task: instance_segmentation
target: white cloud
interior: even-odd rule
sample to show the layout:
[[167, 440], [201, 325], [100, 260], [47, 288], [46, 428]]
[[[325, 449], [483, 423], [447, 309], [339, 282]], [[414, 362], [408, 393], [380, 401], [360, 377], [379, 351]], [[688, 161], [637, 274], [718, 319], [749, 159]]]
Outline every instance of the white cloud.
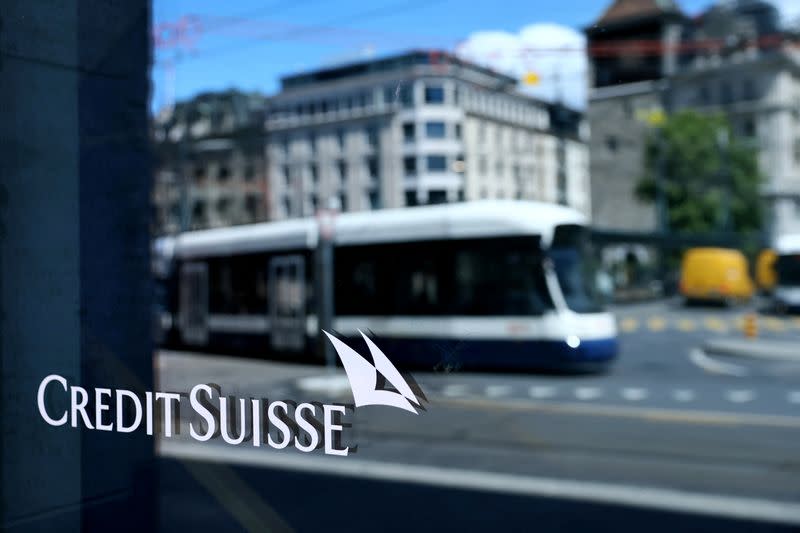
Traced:
[[569, 27], [550, 23], [538, 23], [525, 26], [516, 33], [501, 31], [482, 31], [473, 33], [457, 47], [456, 53], [466, 59], [521, 79], [527, 72], [537, 73], [541, 80], [538, 85], [519, 85], [523, 91], [547, 100], [553, 101], [560, 95], [564, 102], [575, 107], [584, 108], [586, 103], [587, 75], [587, 62], [585, 48], [585, 36]]
[[800, 2], [797, 0], [772, 0], [773, 5], [780, 11], [783, 20], [787, 22], [794, 22], [800, 20]]

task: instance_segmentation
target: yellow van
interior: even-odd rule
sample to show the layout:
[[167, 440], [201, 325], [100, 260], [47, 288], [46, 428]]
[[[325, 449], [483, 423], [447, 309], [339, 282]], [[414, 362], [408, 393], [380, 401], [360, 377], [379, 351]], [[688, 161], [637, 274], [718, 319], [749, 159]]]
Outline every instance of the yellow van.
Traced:
[[775, 264], [777, 257], [776, 251], [770, 249], [763, 249], [757, 257], [755, 268], [755, 277], [759, 288], [766, 293], [771, 293], [775, 286], [777, 281], [777, 274], [775, 268]]
[[688, 301], [697, 300], [717, 301], [729, 304], [749, 300], [753, 295], [755, 288], [748, 271], [748, 264], [744, 255], [739, 250], [719, 248], [692, 248], [685, 253], [681, 267], [680, 292]]

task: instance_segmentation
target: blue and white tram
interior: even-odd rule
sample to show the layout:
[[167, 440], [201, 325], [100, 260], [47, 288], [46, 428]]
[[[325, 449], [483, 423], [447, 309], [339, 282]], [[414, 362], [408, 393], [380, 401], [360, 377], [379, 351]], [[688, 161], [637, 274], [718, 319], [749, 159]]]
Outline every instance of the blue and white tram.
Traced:
[[[618, 354], [614, 316], [602, 309], [594, 289], [594, 279], [587, 251], [586, 218], [572, 209], [545, 203], [514, 201], [481, 201], [475, 202], [341, 214], [335, 219], [335, 296], [333, 329], [342, 337], [358, 338], [357, 330], [369, 331], [395, 364], [444, 368], [526, 368], [605, 367]], [[162, 324], [171, 325], [165, 333], [166, 343], [211, 350], [249, 350], [281, 357], [311, 357], [317, 346], [314, 267], [318, 227], [315, 219], [302, 219], [185, 233], [177, 237], [170, 247], [174, 262], [165, 293], [176, 295]]]

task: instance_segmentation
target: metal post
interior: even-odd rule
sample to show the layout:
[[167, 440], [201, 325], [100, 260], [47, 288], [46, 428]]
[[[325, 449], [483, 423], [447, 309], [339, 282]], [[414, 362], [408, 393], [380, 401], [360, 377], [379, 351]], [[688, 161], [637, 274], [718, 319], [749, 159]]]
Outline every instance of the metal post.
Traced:
[[731, 201], [733, 184], [729, 164], [729, 143], [728, 132], [724, 129], [720, 129], [717, 133], [717, 143], [720, 154], [720, 182], [723, 192], [722, 204], [721, 231], [726, 234], [731, 231]]
[[318, 224], [317, 259], [317, 271], [316, 302], [318, 322], [318, 352], [320, 359], [324, 360], [327, 368], [331, 371], [336, 368], [336, 358], [333, 347], [322, 331], [331, 332], [332, 328], [334, 311], [334, 234], [336, 209], [321, 209], [317, 215]]

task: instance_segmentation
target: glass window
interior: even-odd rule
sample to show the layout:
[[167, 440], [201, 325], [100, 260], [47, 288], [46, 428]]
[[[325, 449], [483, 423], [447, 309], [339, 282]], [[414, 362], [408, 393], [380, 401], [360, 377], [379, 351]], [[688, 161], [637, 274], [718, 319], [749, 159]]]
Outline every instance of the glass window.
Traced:
[[425, 103], [430, 104], [439, 104], [444, 103], [444, 88], [439, 85], [427, 85], [425, 88]]
[[428, 204], [442, 204], [447, 202], [447, 192], [443, 190], [430, 190], [428, 193]]
[[602, 300], [597, 290], [597, 271], [587, 229], [583, 226], [571, 225], [562, 225], [556, 227], [551, 248], [548, 255], [552, 259], [562, 293], [569, 308], [578, 313], [594, 313], [602, 310]]
[[404, 175], [415, 175], [417, 172], [417, 158], [414, 156], [408, 156], [403, 158]]
[[426, 158], [426, 167], [429, 172], [443, 172], [447, 170], [447, 160], [446, 156], [442, 155], [428, 155]]
[[446, 135], [446, 123], [439, 121], [433, 122], [426, 122], [425, 127], [426, 137], [431, 138], [444, 138]]
[[403, 138], [405, 143], [410, 143], [415, 141], [415, 123], [404, 123], [402, 127], [403, 133]]

